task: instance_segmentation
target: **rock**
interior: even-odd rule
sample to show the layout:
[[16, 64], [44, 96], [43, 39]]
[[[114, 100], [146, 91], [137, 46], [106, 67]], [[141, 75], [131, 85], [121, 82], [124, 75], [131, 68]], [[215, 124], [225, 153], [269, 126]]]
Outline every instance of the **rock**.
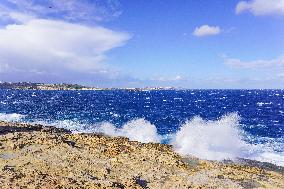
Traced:
[[34, 126], [25, 124], [0, 122], [0, 130], [5, 132], [0, 135], [1, 146], [0, 153], [0, 188], [111, 188], [138, 188], [142, 189], [149, 188], [256, 188], [284, 188], [284, 178], [281, 167], [275, 167], [271, 165], [259, 166], [254, 162], [237, 164], [231, 161], [223, 162], [206, 161], [193, 157], [182, 157], [174, 152], [170, 145], [158, 144], [151, 143], [145, 144], [129, 140], [123, 137], [112, 138], [101, 134], [73, 134], [69, 131], [52, 127], [47, 127], [39, 125]]
[[17, 148], [17, 146], [14, 142], [10, 141], [12, 142], [8, 142], [7, 146], [9, 147], [13, 150]]
[[2, 170], [4, 171], [8, 171], [13, 172], [15, 171], [15, 166], [7, 165], [6, 164]]
[[259, 188], [263, 186], [259, 183], [255, 181], [251, 180], [248, 180], [240, 182], [240, 184], [243, 188], [248, 189], [250, 189]]

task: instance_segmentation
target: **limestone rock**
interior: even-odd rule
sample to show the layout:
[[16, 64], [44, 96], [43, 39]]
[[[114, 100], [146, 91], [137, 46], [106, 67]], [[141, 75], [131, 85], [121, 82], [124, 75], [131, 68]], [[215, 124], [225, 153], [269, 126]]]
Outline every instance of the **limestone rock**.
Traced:
[[0, 122], [0, 188], [103, 188], [135, 188], [139, 189], [150, 188], [284, 188], [284, 178], [282, 168], [273, 168], [273, 166], [259, 167], [255, 162], [238, 164], [231, 162], [223, 162], [206, 161], [193, 157], [182, 157], [173, 151], [171, 145], [157, 144], [151, 143], [145, 144], [134, 141], [130, 141], [126, 138], [122, 137], [113, 138], [98, 134], [73, 134], [68, 130], [38, 125], [31, 125], [25, 124]]

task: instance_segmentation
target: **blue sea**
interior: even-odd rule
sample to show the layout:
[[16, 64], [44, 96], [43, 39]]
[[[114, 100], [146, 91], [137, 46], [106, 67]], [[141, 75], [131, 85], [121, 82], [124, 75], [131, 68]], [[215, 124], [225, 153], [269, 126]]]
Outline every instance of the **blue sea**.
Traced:
[[154, 142], [171, 144], [176, 152], [182, 155], [196, 156], [202, 159], [217, 160], [244, 158], [273, 163], [284, 167], [284, 90], [151, 90], [140, 91], [118, 90], [86, 91], [51, 91], [29, 90], [2, 90], [0, 92], [0, 120], [7, 121], [26, 122], [34, 124], [39, 123], [69, 129], [74, 132], [101, 133], [112, 136], [124, 136], [130, 139], [145, 142]]

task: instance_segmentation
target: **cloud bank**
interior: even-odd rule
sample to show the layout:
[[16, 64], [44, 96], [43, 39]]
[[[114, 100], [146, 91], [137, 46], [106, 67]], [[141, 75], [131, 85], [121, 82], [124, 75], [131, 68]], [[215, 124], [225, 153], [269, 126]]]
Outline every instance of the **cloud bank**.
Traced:
[[237, 4], [236, 9], [236, 13], [239, 14], [243, 12], [250, 12], [254, 15], [256, 16], [269, 15], [284, 15], [284, 0], [251, 0], [249, 1], [241, 1]]
[[[89, 1], [78, 1], [72, 0], [64, 2], [58, 1], [44, 1], [46, 4], [36, 4], [37, 1], [29, 1], [7, 0], [5, 6], [1, 1], [0, 6], [1, 14], [6, 16], [5, 18], [8, 22], [4, 27], [0, 28], [0, 80], [13, 81], [31, 81], [64, 82], [93, 81], [113, 79], [120, 74], [104, 61], [107, 59], [106, 53], [113, 49], [124, 45], [131, 37], [127, 32], [114, 31], [96, 24], [81, 23], [81, 16], [91, 17], [90, 11], [101, 6], [93, 6], [91, 10], [83, 11], [85, 15], [78, 15], [77, 11], [81, 8], [85, 9]], [[52, 19], [50, 15], [43, 15], [46, 10], [53, 9], [53, 6], [57, 7], [56, 11], [51, 10], [51, 15], [60, 12], [62, 16], [57, 19]], [[18, 5], [18, 8], [11, 10], [7, 3]], [[79, 19], [78, 22], [71, 22], [75, 18]], [[93, 13], [93, 17], [99, 14]]]
[[260, 60], [262, 59], [250, 61], [243, 61], [239, 59], [225, 57], [224, 59], [224, 63], [229, 66], [232, 67], [236, 68], [249, 69], [269, 68], [280, 68], [284, 69], [284, 55], [282, 55], [278, 57], [273, 59], [267, 60]]
[[194, 36], [201, 37], [216, 35], [218, 35], [221, 31], [221, 29], [217, 26], [201, 25], [203, 26], [197, 27], [196, 27], [193, 33]]
[[21, 73], [21, 74], [36, 75], [42, 75], [56, 77], [60, 77], [74, 72], [78, 73], [93, 74], [99, 73], [101, 74], [110, 72], [109, 67], [101, 62], [106, 58], [105, 53], [114, 48], [121, 46], [130, 38], [129, 34], [122, 32], [116, 32], [103, 27], [95, 26], [92, 27], [60, 21], [40, 19], [33, 19], [26, 23], [20, 24], [11, 24], [0, 30], [0, 73], [9, 73], [11, 77], [15, 77], [15, 75]]

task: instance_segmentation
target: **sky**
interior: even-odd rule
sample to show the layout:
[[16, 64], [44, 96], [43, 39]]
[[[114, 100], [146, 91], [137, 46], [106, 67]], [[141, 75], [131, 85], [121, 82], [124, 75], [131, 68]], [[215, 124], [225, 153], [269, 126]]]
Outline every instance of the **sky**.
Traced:
[[150, 0], [59, 0], [0, 0], [0, 81], [17, 82], [21, 81], [51, 83], [76, 83], [90, 86], [107, 87], [144, 87], [149, 86], [176, 87], [196, 89], [230, 88], [228, 89], [275, 88], [284, 89], [284, 0]]

